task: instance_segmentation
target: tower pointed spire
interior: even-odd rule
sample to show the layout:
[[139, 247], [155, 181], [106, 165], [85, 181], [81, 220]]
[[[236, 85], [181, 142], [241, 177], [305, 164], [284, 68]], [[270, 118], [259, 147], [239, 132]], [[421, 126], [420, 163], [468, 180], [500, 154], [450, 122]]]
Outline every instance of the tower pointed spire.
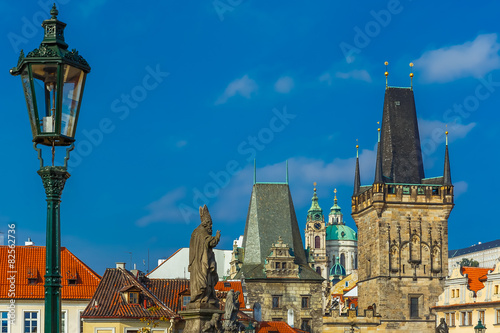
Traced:
[[308, 210], [307, 221], [317, 220], [318, 221], [322, 221], [323, 219], [323, 212], [318, 203], [318, 197], [316, 191], [316, 187], [317, 183], [315, 182], [313, 183], [314, 187], [314, 192], [310, 209]]
[[443, 180], [443, 185], [447, 186], [451, 186], [452, 185], [451, 176], [451, 172], [449, 159], [448, 144], [448, 131], [445, 132], [446, 136], [446, 140], [445, 155], [444, 165]]
[[380, 138], [380, 128], [378, 128], [378, 137], [377, 152], [376, 163], [375, 176], [374, 183], [383, 183], [382, 166], [382, 152]]
[[356, 148], [357, 152], [356, 153], [356, 165], [355, 169], [354, 186], [354, 190], [353, 195], [356, 196], [360, 191], [360, 181], [359, 162], [359, 146], [357, 143]]

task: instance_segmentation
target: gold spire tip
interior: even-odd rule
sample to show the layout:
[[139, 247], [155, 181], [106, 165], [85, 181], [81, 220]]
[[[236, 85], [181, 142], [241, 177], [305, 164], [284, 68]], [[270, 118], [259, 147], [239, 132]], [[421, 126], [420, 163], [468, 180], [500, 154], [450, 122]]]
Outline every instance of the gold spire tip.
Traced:
[[445, 131], [445, 134], [448, 135], [448, 131]]
[[356, 149], [359, 149], [359, 145], [356, 145]]
[[385, 60], [384, 65], [387, 66], [388, 64], [387, 60], [386, 62]]
[[380, 132], [381, 129], [379, 128], [376, 130]]

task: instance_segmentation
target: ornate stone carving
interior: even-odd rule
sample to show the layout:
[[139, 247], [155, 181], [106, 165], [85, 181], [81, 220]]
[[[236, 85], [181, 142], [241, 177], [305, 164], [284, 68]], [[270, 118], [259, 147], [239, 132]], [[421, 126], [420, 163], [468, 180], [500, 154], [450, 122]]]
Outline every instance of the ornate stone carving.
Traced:
[[244, 328], [242, 324], [237, 321], [237, 314], [239, 310], [240, 306], [239, 299], [240, 292], [238, 291], [234, 292], [232, 288], [228, 293], [226, 297], [225, 309], [224, 318], [223, 328], [225, 333], [235, 333], [240, 332]]

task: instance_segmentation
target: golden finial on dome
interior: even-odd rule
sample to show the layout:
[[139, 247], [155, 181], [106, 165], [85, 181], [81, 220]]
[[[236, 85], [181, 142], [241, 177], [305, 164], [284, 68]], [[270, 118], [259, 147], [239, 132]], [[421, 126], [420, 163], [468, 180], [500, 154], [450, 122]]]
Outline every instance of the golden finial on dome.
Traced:
[[388, 67], [388, 63], [389, 62], [385, 61], [386, 70], [384, 74], [385, 74], [386, 80], [386, 90], [388, 87], [388, 70], [387, 65]]
[[[414, 75], [411, 71], [409, 75], [410, 76], [411, 84], [410, 89], [412, 89], [412, 80]], [[412, 67], [415, 65], [411, 62], [409, 65], [412, 71]]]
[[314, 191], [316, 192], [316, 187], [317, 183], [315, 182], [313, 183], [314, 187]]

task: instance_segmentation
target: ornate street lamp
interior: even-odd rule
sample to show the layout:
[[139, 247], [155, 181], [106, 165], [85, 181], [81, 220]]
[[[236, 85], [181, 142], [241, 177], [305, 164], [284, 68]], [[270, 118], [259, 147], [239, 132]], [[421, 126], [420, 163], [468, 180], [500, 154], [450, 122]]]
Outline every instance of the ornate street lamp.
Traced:
[[[70, 176], [67, 170], [67, 162], [69, 158], [69, 153], [74, 147], [74, 139], [86, 76], [90, 71], [90, 67], [84, 58], [80, 56], [76, 50], [68, 51], [68, 46], [64, 40], [64, 29], [66, 24], [57, 19], [58, 12], [55, 3], [50, 12], [51, 18], [41, 23], [44, 30], [44, 38], [39, 47], [26, 55], [21, 51], [17, 65], [9, 71], [13, 75], [21, 75], [22, 83], [27, 105], [34, 145], [40, 160], [40, 169], [38, 173], [42, 179], [47, 198], [46, 264], [45, 283], [45, 333], [60, 333], [61, 301], [60, 250], [60, 214], [59, 207], [61, 195], [66, 181]], [[55, 146], [68, 146], [63, 166], [54, 166]], [[39, 144], [52, 147], [52, 165], [44, 167], [41, 149], [36, 146]]]
[[474, 327], [475, 333], [485, 333], [486, 329], [486, 328], [482, 323], [480, 319], [479, 318], [478, 324]]

